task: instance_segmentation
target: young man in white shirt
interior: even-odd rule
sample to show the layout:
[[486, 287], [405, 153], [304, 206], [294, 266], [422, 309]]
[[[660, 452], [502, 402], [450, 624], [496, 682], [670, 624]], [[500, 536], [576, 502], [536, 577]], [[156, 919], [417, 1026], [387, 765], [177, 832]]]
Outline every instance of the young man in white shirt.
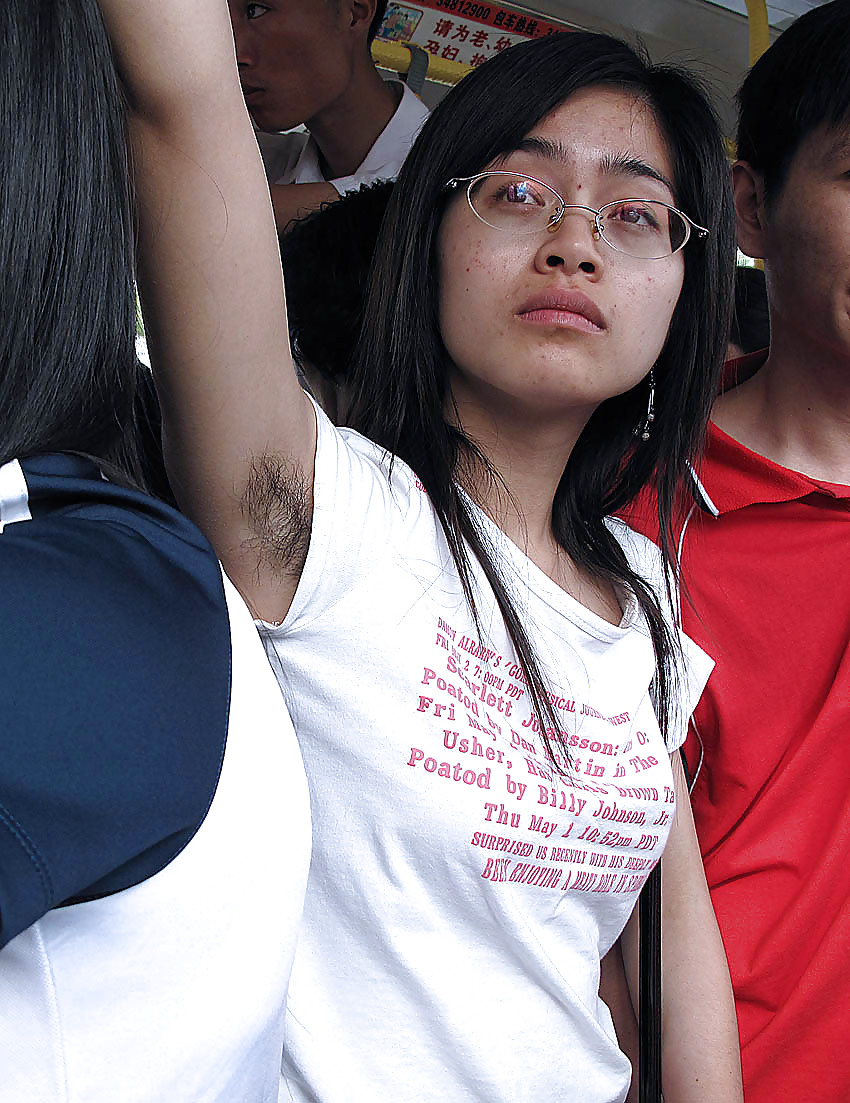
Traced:
[[[241, 81], [248, 109], [259, 132], [258, 139], [269, 179], [278, 228], [283, 230], [291, 221], [365, 182], [394, 178], [428, 111], [418, 98], [400, 82], [385, 82], [378, 73], [370, 55], [370, 45], [383, 19], [387, 0], [270, 0], [266, 3], [229, 0]], [[308, 132], [282, 133], [303, 123]]]

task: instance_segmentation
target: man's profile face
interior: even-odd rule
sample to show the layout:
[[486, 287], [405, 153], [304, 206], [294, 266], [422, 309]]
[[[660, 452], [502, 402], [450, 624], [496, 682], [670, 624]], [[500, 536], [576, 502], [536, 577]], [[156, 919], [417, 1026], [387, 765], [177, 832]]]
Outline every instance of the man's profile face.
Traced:
[[302, 123], [307, 123], [344, 94], [351, 74], [352, 51], [360, 45], [350, 32], [344, 16], [344, 5], [332, 0], [267, 0], [263, 3], [228, 0], [243, 91], [249, 112], [259, 129], [272, 132], [289, 129]]
[[766, 208], [764, 246], [772, 331], [795, 335], [807, 343], [828, 347], [831, 353], [850, 360], [850, 119], [837, 129], [818, 128], [802, 142], [793, 159], [782, 188]]

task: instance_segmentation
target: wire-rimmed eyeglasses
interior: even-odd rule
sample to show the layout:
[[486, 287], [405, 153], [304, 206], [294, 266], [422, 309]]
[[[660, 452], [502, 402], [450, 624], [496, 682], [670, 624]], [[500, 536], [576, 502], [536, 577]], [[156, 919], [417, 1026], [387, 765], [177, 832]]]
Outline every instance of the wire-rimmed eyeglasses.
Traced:
[[681, 211], [661, 201], [632, 198], [618, 199], [597, 209], [578, 204], [569, 204], [549, 185], [529, 175], [505, 170], [490, 170], [468, 177], [452, 178], [445, 188], [455, 188], [465, 183], [468, 203], [475, 216], [492, 228], [518, 234], [530, 234], [556, 230], [569, 211], [582, 211], [593, 217], [594, 236], [603, 240], [616, 251], [641, 259], [661, 259], [677, 252], [687, 243], [693, 230], [702, 239], [710, 230], [697, 224]]

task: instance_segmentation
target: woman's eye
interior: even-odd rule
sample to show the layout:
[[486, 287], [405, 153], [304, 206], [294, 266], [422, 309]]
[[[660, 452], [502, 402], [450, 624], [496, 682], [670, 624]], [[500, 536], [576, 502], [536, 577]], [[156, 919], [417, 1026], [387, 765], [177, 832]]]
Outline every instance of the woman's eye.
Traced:
[[249, 3], [246, 8], [246, 17], [250, 20], [258, 18], [267, 12], [269, 8], [263, 4], [257, 3]]
[[651, 204], [624, 203], [610, 207], [606, 213], [606, 218], [637, 228], [643, 228], [657, 231], [660, 227], [659, 219]]
[[496, 194], [496, 198], [510, 204], [543, 206], [543, 200], [536, 190], [526, 182], [517, 182], [503, 185]]

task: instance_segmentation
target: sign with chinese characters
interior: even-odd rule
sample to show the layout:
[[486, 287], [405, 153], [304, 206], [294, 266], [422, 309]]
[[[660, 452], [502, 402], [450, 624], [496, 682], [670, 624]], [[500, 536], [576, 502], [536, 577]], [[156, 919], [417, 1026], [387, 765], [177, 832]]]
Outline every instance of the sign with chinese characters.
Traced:
[[539, 18], [506, 5], [467, 0], [415, 0], [411, 2], [390, 0], [378, 37], [383, 40], [414, 43], [438, 57], [476, 67], [495, 54], [523, 40], [572, 29], [568, 26]]

